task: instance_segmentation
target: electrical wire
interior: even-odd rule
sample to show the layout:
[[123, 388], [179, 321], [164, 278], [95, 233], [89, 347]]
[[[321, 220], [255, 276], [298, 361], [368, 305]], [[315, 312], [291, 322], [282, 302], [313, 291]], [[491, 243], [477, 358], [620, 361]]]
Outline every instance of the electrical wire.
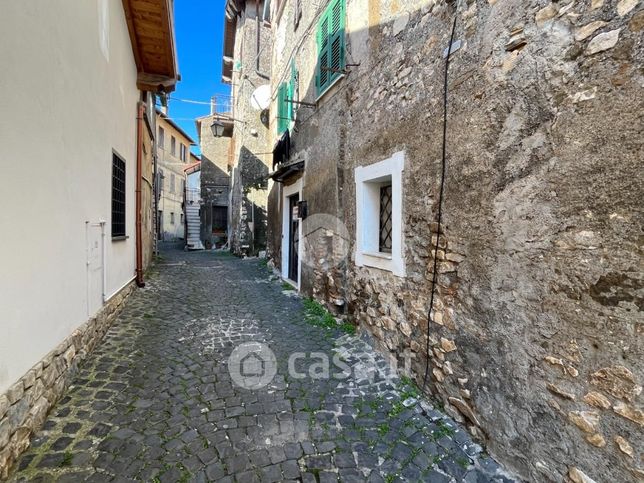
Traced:
[[437, 216], [438, 228], [434, 250], [432, 282], [431, 292], [427, 320], [426, 355], [426, 361], [425, 372], [423, 382], [423, 389], [425, 388], [429, 371], [430, 349], [430, 324], [432, 321], [433, 308], [437, 282], [438, 258], [438, 253], [442, 228], [442, 211], [446, 170], [446, 155], [447, 151], [446, 147], [447, 125], [448, 89], [448, 74], [452, 45], [455, 33], [458, 10], [458, 5], [454, 14], [454, 18], [449, 43], [447, 49], [444, 76], [443, 111], [442, 155], [441, 164], [441, 173]]
[[179, 98], [168, 96], [168, 99], [186, 103], [201, 105], [206, 105], [210, 106], [212, 102], [200, 101]]

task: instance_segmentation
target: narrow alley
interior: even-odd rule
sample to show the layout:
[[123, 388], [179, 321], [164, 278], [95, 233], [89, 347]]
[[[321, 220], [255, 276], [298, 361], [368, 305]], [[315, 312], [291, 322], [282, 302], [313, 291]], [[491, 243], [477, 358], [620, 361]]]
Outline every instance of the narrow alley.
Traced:
[[[299, 298], [284, 287], [261, 261], [208, 252], [186, 252], [175, 249], [164, 252], [152, 271], [147, 287], [132, 294], [105, 337], [81, 365], [70, 386], [15, 467], [11, 481], [240, 481], [302, 481], [306, 482], [399, 481], [510, 481], [463, 429], [423, 400], [409, 380], [399, 379], [380, 356], [347, 326], [334, 325], [318, 304]], [[230, 363], [233, 350], [248, 342], [265, 343], [275, 355], [277, 374], [264, 386], [249, 390], [236, 383]], [[344, 378], [330, 371], [307, 371], [326, 356], [342, 366]], [[297, 353], [302, 353], [295, 364], [289, 363]]]
[[531, 482], [588, 483], [644, 481], [644, 141], [643, 130], [644, 0], [107, 0], [5, 1], [0, 10], [0, 212], [0, 481], [282, 482]]

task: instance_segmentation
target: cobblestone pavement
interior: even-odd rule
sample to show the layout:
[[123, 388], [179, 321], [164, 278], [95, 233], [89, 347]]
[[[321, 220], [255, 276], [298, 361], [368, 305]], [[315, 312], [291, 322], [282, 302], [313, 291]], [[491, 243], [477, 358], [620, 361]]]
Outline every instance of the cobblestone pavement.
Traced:
[[[13, 481], [217, 481], [390, 482], [397, 481], [466, 482], [510, 481], [463, 429], [416, 396], [416, 389], [407, 381], [399, 379], [362, 339], [347, 333], [348, 328], [334, 325], [318, 306], [293, 295], [257, 260], [241, 260], [225, 254], [166, 252], [151, 274], [147, 287], [134, 293], [100, 345], [83, 363], [65, 397], [57, 404], [29, 450], [22, 456], [12, 477]], [[228, 358], [235, 346], [247, 341], [265, 341], [276, 355], [277, 374], [267, 387], [251, 391], [235, 384], [228, 371]], [[314, 365], [325, 356], [337, 358], [330, 365], [332, 378], [318, 378], [326, 372], [323, 364]], [[299, 374], [288, 370], [289, 356], [296, 351], [307, 354], [294, 365]], [[306, 374], [307, 366], [316, 379]]]

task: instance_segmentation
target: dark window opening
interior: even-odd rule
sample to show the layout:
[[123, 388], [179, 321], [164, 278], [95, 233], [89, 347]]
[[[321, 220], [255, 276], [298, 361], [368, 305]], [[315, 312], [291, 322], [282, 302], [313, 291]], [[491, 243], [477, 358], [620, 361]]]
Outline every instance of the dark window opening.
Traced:
[[302, 15], [302, 4], [301, 0], [295, 0], [294, 23], [294, 27], [295, 31], [297, 29], [301, 19]]
[[165, 133], [163, 127], [159, 126], [159, 128], [158, 143], [160, 148], [163, 149], [165, 148], [164, 141], [165, 141], [164, 136]]
[[379, 218], [380, 222], [379, 227], [379, 252], [392, 253], [392, 186], [390, 185], [380, 187], [380, 214]]
[[124, 237], [126, 233], [126, 176], [125, 161], [115, 154], [113, 154], [112, 173], [112, 196], [111, 219], [111, 228], [112, 238], [120, 237]]

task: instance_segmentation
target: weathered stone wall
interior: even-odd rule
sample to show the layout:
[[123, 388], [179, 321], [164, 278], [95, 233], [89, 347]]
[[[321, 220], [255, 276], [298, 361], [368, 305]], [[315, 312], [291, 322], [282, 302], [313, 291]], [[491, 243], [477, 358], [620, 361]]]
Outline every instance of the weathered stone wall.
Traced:
[[229, 166], [231, 138], [227, 137], [216, 138], [212, 133], [210, 127], [213, 121], [212, 117], [200, 118], [198, 124], [200, 131], [200, 146], [202, 154], [201, 161], [201, 195], [203, 202], [201, 209], [201, 239], [207, 249], [227, 242], [227, 237], [215, 236], [213, 232], [213, 207], [228, 207], [230, 199], [230, 176], [228, 172]]
[[30, 444], [30, 437], [40, 429], [48, 413], [64, 392], [73, 378], [80, 363], [102, 338], [126, 299], [136, 287], [133, 281], [110, 299], [100, 312], [80, 327], [33, 367], [18, 381], [11, 386], [4, 394], [0, 394], [0, 479], [7, 478], [9, 470], [18, 457]]
[[142, 172], [142, 214], [142, 231], [143, 265], [144, 269], [148, 267], [152, 259], [154, 252], [155, 229], [154, 202], [154, 140], [153, 135], [154, 131], [154, 127], [150, 125], [150, 118], [155, 119], [154, 115], [146, 114], [146, 119], [143, 130], [143, 149]]
[[[304, 198], [308, 201], [309, 215], [328, 212], [346, 224], [352, 245], [355, 234], [355, 201], [354, 168], [388, 158], [395, 152], [404, 150], [403, 215], [406, 278], [352, 264], [330, 267], [313, 254], [326, 251], [324, 243], [308, 252], [302, 290], [331, 302], [337, 295], [329, 287], [344, 289], [349, 316], [378, 339], [381, 350], [401, 360], [405, 352], [412, 355], [411, 375], [422, 385], [429, 357], [428, 389], [455, 418], [466, 422], [493, 454], [521, 476], [532, 481], [582, 481], [581, 473], [598, 481], [631, 481], [643, 476], [641, 465], [644, 417], [640, 400], [643, 374], [641, 236], [644, 183], [641, 170], [642, 46], [644, 15], [641, 3], [632, 0], [559, 3], [536, 1], [415, 2], [348, 0], [348, 62], [356, 65], [319, 101], [317, 111], [303, 115], [293, 132], [294, 153], [306, 159]], [[440, 177], [444, 55], [457, 6], [456, 38], [463, 44], [453, 55], [449, 73], [448, 152], [435, 320], [427, 325]], [[298, 68], [306, 72], [316, 56], [297, 55]], [[297, 45], [297, 33], [287, 26], [282, 45]], [[314, 86], [307, 84], [302, 99], [315, 101]]]
[[233, 167], [231, 191], [231, 244], [231, 251], [237, 255], [257, 255], [259, 251], [266, 249], [266, 212], [269, 189], [267, 178], [272, 157], [268, 154], [269, 146], [267, 135], [267, 128], [261, 121], [260, 112], [253, 108], [251, 102], [253, 92], [261, 85], [269, 83], [270, 67], [270, 28], [260, 21], [260, 49], [258, 66], [257, 35], [258, 25], [256, 21], [254, 5], [249, 5], [237, 24], [237, 32], [235, 40], [235, 67], [233, 75], [233, 97], [235, 118], [244, 121], [244, 123], [235, 122], [233, 133]]

